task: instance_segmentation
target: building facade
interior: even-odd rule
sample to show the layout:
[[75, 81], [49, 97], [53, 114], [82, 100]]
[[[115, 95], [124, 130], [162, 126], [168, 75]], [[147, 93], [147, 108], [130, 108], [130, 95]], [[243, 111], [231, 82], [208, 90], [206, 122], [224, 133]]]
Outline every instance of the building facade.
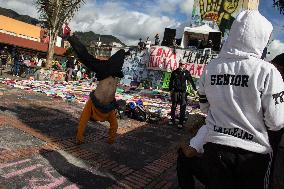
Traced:
[[[11, 46], [40, 52], [47, 52], [48, 50], [48, 31], [38, 26], [37, 26], [20, 21], [1, 15], [0, 16], [0, 44], [7, 46]], [[63, 56], [66, 50], [62, 46], [62, 40], [59, 36], [55, 47], [55, 54]]]

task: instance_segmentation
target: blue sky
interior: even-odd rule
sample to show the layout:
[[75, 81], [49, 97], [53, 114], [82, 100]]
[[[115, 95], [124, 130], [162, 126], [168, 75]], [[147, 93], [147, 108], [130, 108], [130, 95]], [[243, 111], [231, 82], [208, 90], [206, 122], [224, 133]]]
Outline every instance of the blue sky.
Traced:
[[271, 0], [261, 0], [259, 8], [259, 11], [273, 24], [274, 30], [274, 36], [275, 38], [281, 40], [283, 43], [284, 41], [284, 15], [280, 15], [280, 14], [279, 10], [275, 7], [273, 7], [273, 1]]
[[[273, 1], [271, 0], [260, 0], [259, 9], [259, 10], [263, 16], [264, 16], [273, 24], [274, 28], [274, 36], [275, 38], [280, 40], [280, 41], [284, 42], [284, 15], [281, 15], [279, 11], [276, 7], [273, 7]], [[145, 0], [141, 1], [127, 0], [110, 0], [113, 2], [119, 2], [123, 6], [130, 10], [132, 10], [139, 11], [147, 14], [152, 7], [152, 12], [153, 10], [154, 12], [156, 7], [160, 6], [159, 1], [155, 0]], [[168, 12], [167, 10], [159, 12], [160, 15], [167, 16], [171, 18], [173, 18], [182, 23], [187, 22], [189, 22], [189, 18], [188, 14], [186, 14], [178, 7], [174, 7], [172, 12]], [[106, 2], [106, 0], [97, 0], [97, 2], [99, 6], [103, 6]]]
[[[113, 35], [117, 37], [126, 44], [132, 45], [137, 44], [139, 38], [145, 39], [149, 36], [150, 40], [154, 40], [155, 33], [159, 33], [162, 39], [165, 27], [177, 28], [177, 37], [181, 37], [184, 27], [189, 25], [189, 20], [193, 6], [194, 0], [85, 0], [85, 3], [70, 23], [71, 29], [74, 31], [92, 31], [96, 33]], [[273, 42], [273, 50], [276, 54], [284, 51], [284, 23], [284, 15], [280, 15], [280, 13], [277, 9], [273, 7], [273, 0], [260, 0], [259, 10], [267, 19], [271, 21], [274, 27], [274, 31], [273, 36], [275, 40]], [[12, 9], [21, 14], [25, 14], [33, 17], [38, 18], [37, 12], [33, 4], [33, 0], [0, 0], [0, 6], [6, 8]]]

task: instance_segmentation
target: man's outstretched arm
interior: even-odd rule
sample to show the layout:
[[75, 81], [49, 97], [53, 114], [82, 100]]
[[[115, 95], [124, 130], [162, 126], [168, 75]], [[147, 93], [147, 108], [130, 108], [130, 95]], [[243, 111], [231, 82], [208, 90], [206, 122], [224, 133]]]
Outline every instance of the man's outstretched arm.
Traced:
[[97, 71], [96, 66], [97, 63], [103, 63], [107, 61], [105, 60], [100, 60], [91, 55], [88, 51], [84, 44], [82, 44], [78, 38], [76, 36], [72, 35], [67, 38], [68, 41], [76, 53], [78, 57], [85, 66], [92, 71], [96, 72]]

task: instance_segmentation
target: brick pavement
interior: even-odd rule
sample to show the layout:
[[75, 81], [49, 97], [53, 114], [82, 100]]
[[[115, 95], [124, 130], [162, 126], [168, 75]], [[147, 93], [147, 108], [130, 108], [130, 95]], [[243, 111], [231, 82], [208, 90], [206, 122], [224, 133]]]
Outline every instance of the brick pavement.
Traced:
[[[106, 144], [107, 139], [108, 125], [104, 123], [98, 123], [90, 122], [86, 131], [85, 143], [81, 145], [75, 145], [75, 136], [79, 116], [83, 105], [72, 103], [67, 103], [59, 99], [54, 99], [41, 94], [8, 87], [0, 84], [0, 88], [4, 91], [4, 95], [0, 96], [0, 189], [21, 188], [61, 188], [68, 189], [81, 188], [116, 189], [129, 188], [164, 189], [168, 188], [173, 189], [178, 188], [175, 170], [176, 153], [176, 145], [187, 137], [187, 130], [181, 131], [163, 124], [154, 125], [127, 119], [119, 122], [118, 136], [114, 145]], [[274, 182], [275, 189], [284, 188], [283, 167], [284, 147], [279, 150], [279, 157], [276, 162], [276, 172]], [[198, 184], [198, 189], [203, 189], [202, 185]]]
[[[177, 184], [175, 176], [176, 146], [186, 135], [186, 131], [182, 131], [172, 128], [167, 125], [156, 125], [148, 124], [132, 120], [120, 120], [118, 134], [115, 144], [111, 145], [106, 143], [107, 139], [108, 125], [104, 123], [98, 123], [90, 122], [87, 129], [85, 139], [85, 143], [81, 145], [75, 145], [75, 139], [76, 129], [82, 105], [71, 103], [67, 103], [59, 99], [53, 99], [38, 93], [24, 91], [6, 86], [0, 85], [1, 88], [5, 88], [5, 92], [4, 96], [0, 96], [0, 133], [7, 137], [0, 141], [0, 187], [5, 188], [123, 188], [177, 188]], [[11, 132], [11, 137], [7, 134]]]

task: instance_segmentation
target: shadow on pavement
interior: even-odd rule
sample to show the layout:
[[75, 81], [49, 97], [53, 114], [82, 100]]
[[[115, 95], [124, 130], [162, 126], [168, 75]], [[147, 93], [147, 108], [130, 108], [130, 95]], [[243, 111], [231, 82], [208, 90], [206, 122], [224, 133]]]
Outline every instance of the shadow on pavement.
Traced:
[[[112, 145], [108, 145], [106, 141], [108, 130], [108, 125], [91, 122], [89, 123], [84, 136], [89, 135], [92, 137], [79, 147], [97, 154], [105, 158], [127, 166], [134, 170], [138, 170], [157, 159], [158, 159], [165, 153], [175, 150], [178, 143], [182, 140], [186, 139], [189, 134], [188, 129], [178, 130], [167, 125], [146, 124], [138, 128], [117, 136], [115, 143]], [[18, 119], [29, 127], [48, 137], [61, 139], [56, 142], [60, 145], [63, 140], [70, 138], [75, 138], [78, 124], [78, 118], [75, 117], [67, 111], [63, 111], [58, 108], [56, 108], [57, 104], [54, 104], [54, 108], [32, 104], [24, 106], [17, 105], [8, 107], [0, 106], [0, 110], [4, 112], [8, 111], [17, 117]], [[84, 168], [78, 167], [70, 163], [59, 153], [55, 151], [50, 152], [43, 152], [39, 154], [48, 160], [53, 167], [63, 176], [69, 179], [70, 181], [79, 185], [83, 188], [91, 188], [95, 183], [102, 186], [109, 186], [115, 179], [105, 175], [94, 174]], [[281, 179], [278, 172], [283, 170], [283, 160], [281, 164], [279, 157], [278, 156], [277, 165], [276, 188], [279, 188], [279, 185], [283, 186], [283, 182], [280, 182]], [[95, 140], [101, 137], [103, 137], [103, 140]], [[194, 117], [189, 118], [194, 120]]]
[[100, 175], [99, 176], [100, 172], [93, 171], [89, 171], [84, 168], [78, 167], [71, 163], [69, 163], [67, 159], [57, 151], [48, 151], [43, 151], [39, 154], [43, 157], [47, 160], [48, 160], [50, 164], [59, 174], [63, 176], [70, 181], [78, 186], [79, 188], [86, 189], [94, 188], [94, 186], [100, 186], [100, 188], [105, 188], [115, 182], [108, 179], [106, 175]]
[[[134, 171], [139, 170], [156, 160], [160, 159], [161, 156], [171, 152], [176, 151], [177, 144], [188, 135], [187, 129], [179, 130], [167, 125], [148, 124], [146, 123], [142, 126], [120, 135], [117, 135], [115, 143], [112, 145], [107, 144], [108, 124], [95, 123], [90, 121], [85, 133], [85, 143], [76, 147], [89, 151], [103, 159], [114, 161], [119, 165], [124, 165]], [[13, 106], [7, 105], [0, 107], [7, 114], [11, 114], [28, 127], [48, 138], [57, 138], [56, 143], [64, 148], [63, 142], [67, 139], [72, 139], [74, 143], [72, 146], [76, 146], [75, 141], [76, 131], [77, 133], [78, 118], [67, 111], [62, 111], [55, 103], [53, 107], [42, 105], [37, 105], [35, 101], [34, 103], [27, 103], [23, 105], [14, 104]], [[98, 188], [106, 188], [103, 186], [108, 186], [117, 179], [123, 179], [122, 175], [109, 176], [114, 172], [110, 170], [101, 169], [96, 171], [108, 175], [105, 176], [94, 174], [84, 168], [77, 167], [69, 162], [59, 153], [55, 151], [44, 151], [39, 154], [49, 161], [52, 167], [63, 176], [67, 178], [72, 182], [84, 187], [95, 186], [101, 186]], [[74, 155], [80, 159], [80, 155]]]

